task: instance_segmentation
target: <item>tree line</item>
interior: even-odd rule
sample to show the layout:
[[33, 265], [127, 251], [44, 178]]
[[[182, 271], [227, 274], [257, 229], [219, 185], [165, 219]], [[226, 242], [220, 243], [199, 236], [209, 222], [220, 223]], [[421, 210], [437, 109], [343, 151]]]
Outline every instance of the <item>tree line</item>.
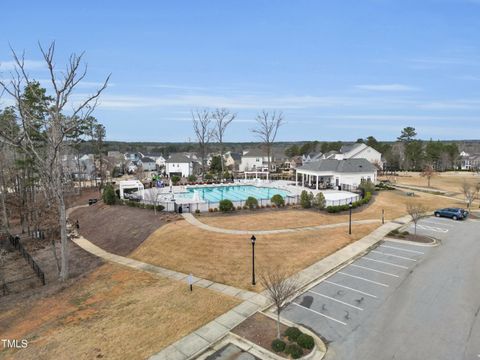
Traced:
[[[374, 136], [369, 136], [365, 138], [358, 138], [355, 143], [362, 143], [367, 145], [378, 151], [382, 154], [385, 169], [394, 171], [399, 170], [411, 170], [418, 171], [423, 170], [426, 166], [430, 166], [436, 171], [442, 171], [456, 169], [459, 152], [458, 145], [453, 142], [447, 143], [437, 140], [424, 141], [417, 138], [417, 133], [414, 127], [404, 127], [394, 143], [378, 141]], [[290, 157], [297, 156], [306, 155], [313, 152], [321, 152], [325, 154], [330, 151], [339, 151], [343, 145], [342, 141], [330, 142], [311, 141], [300, 145], [295, 144], [289, 147], [285, 151], [285, 155]]]

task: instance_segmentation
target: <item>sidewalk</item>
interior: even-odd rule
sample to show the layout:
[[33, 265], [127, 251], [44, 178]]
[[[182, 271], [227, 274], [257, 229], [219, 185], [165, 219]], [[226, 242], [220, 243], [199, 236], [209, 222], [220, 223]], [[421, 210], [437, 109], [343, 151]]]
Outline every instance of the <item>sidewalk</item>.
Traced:
[[[347, 226], [350, 224], [348, 222], [311, 226], [295, 228], [280, 229], [272, 230], [258, 230], [254, 231], [250, 230], [239, 230], [227, 229], [216, 227], [203, 223], [190, 213], [183, 213], [182, 215], [187, 222], [202, 229], [207, 231], [227, 234], [238, 235], [248, 235], [254, 233], [257, 235], [278, 234], [304, 231], [313, 230], [317, 230], [329, 228], [333, 228]], [[365, 220], [352, 221], [352, 224], [366, 224], [377, 223], [381, 221], [377, 219], [371, 219]]]
[[[79, 236], [71, 241], [73, 242], [86, 251], [107, 261], [126, 266], [135, 269], [147, 272], [174, 280], [184, 281], [186, 282], [189, 275], [150, 264], [126, 257], [120, 256], [106, 251], [97, 246], [82, 236]], [[192, 285], [205, 288], [222, 293], [222, 294], [238, 298], [242, 300], [247, 300], [259, 302], [263, 305], [263, 299], [259, 298], [257, 293], [248, 291], [223, 284], [214, 282], [209, 280], [192, 276]]]
[[[174, 343], [158, 353], [149, 358], [152, 360], [181, 360], [194, 359], [205, 351], [215, 343], [226, 335], [229, 331], [258, 310], [271, 306], [266, 300], [262, 307], [258, 302], [255, 306], [248, 300], [187, 336]], [[303, 289], [313, 282], [317, 281], [332, 271], [349, 261], [353, 258], [358, 256], [380, 241], [391, 231], [401, 226], [410, 221], [410, 216], [404, 216], [381, 226], [365, 237], [341, 249], [335, 253], [319, 261], [296, 274], [296, 279], [300, 284]], [[265, 291], [259, 295], [259, 297], [266, 299]]]

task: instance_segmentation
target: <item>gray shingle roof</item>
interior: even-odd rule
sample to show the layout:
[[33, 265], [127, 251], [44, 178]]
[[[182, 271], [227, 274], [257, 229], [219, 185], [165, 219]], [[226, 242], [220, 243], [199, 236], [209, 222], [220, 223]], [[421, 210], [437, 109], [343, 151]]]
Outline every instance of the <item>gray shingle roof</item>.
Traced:
[[266, 157], [266, 151], [259, 149], [251, 149], [242, 157]]
[[166, 160], [166, 163], [189, 163], [193, 161], [183, 154], [179, 153], [174, 153], [170, 155], [169, 159]]
[[368, 160], [361, 158], [357, 159], [348, 159], [342, 160], [328, 159], [324, 159], [316, 161], [310, 162], [300, 167], [299, 166], [299, 170], [306, 170], [320, 172], [333, 172], [344, 173], [367, 172], [372, 172], [376, 171], [375, 166], [371, 164]]

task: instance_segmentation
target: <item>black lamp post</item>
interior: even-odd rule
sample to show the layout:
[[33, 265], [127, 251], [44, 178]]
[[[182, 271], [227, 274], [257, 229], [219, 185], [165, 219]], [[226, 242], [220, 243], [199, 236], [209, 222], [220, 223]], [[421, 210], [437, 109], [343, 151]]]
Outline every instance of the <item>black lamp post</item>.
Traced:
[[254, 253], [254, 249], [256, 238], [253, 234], [251, 238], [252, 248], [252, 285], [254, 285], [256, 284], [255, 279], [255, 265], [254, 258], [255, 260]]
[[352, 232], [351, 228], [352, 218], [352, 208], [353, 206], [351, 201], [349, 204], [349, 233], [351, 236]]

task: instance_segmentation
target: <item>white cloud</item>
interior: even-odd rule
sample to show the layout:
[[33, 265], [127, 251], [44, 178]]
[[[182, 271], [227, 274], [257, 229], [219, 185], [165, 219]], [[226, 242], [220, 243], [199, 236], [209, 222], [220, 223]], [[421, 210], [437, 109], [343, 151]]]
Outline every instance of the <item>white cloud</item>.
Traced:
[[412, 91], [416, 91], [420, 90], [416, 87], [400, 84], [367, 84], [363, 85], [356, 85], [355, 88], [362, 90], [374, 91], [385, 92], [399, 92]]
[[[24, 60], [24, 65], [26, 70], [46, 69], [46, 66], [44, 61], [34, 60]], [[15, 61], [0, 61], [0, 71], [9, 71], [14, 70], [17, 65]]]

